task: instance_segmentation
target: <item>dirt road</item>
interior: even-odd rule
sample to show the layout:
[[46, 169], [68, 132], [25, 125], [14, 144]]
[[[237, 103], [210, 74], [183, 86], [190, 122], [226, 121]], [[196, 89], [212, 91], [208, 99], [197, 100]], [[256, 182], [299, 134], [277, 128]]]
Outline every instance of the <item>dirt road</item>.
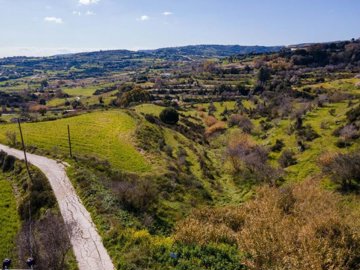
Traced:
[[[78, 264], [80, 270], [113, 270], [114, 268], [113, 264], [105, 248], [88, 211], [86, 209], [77, 195], [73, 186], [66, 174], [65, 166], [62, 164], [48, 158], [32, 154], [28, 154], [28, 161], [33, 165], [37, 167], [45, 174], [49, 181], [56, 197], [65, 223], [71, 224], [74, 229], [71, 234], [71, 241]], [[24, 159], [24, 155], [22, 151], [16, 150], [0, 144], [0, 149], [11, 155], [12, 155], [19, 159]]]

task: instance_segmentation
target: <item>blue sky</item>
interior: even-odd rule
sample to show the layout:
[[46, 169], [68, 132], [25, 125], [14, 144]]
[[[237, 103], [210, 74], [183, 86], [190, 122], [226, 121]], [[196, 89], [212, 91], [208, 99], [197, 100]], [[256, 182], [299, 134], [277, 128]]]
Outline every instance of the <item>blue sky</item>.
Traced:
[[48, 55], [60, 53], [106, 49], [144, 49], [195, 44], [286, 45], [298, 43], [340, 40], [360, 37], [360, 0], [215, 0], [0, 0], [0, 56], [23, 55]]

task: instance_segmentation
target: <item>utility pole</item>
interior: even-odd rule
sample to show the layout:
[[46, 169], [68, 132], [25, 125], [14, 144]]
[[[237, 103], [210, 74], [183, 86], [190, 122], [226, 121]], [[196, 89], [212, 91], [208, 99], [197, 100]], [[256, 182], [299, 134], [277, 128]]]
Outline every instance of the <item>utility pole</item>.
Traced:
[[31, 175], [28, 163], [26, 151], [25, 145], [23, 137], [23, 135], [21, 127], [20, 119], [18, 117], [17, 121], [18, 119], [18, 125], [20, 133], [22, 144], [22, 146], [24, 154], [25, 161], [26, 167], [30, 180], [32, 179], [31, 176]]
[[72, 151], [71, 138], [70, 127], [68, 124], [67, 128], [68, 126], [68, 140], [69, 146], [70, 156], [72, 159], [73, 155], [72, 157]]

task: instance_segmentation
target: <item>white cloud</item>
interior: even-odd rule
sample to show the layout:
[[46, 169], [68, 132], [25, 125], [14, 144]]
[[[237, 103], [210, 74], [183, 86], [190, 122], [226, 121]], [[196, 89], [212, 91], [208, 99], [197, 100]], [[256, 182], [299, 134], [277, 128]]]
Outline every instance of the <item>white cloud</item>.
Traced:
[[162, 13], [164, 16], [168, 16], [173, 15], [173, 12], [167, 11], [166, 11]]
[[150, 19], [150, 17], [146, 15], [141, 16], [138, 20], [141, 21], [146, 21]]
[[105, 50], [114, 50], [117, 48], [80, 48], [58, 47], [59, 48], [49, 47], [0, 47], [0, 58], [2, 57], [21, 56], [49, 56], [61, 54], [65, 54], [81, 52], [86, 52], [99, 51], [100, 49]]
[[46, 17], [45, 16], [44, 21], [52, 23], [60, 24], [64, 23], [63, 22], [62, 18], [54, 17]]
[[92, 11], [89, 10], [83, 13], [80, 11], [75, 11], [71, 12], [74, 14], [72, 15], [83, 16], [81, 15], [91, 16], [96, 15], [96, 13]]
[[92, 11], [88, 10], [85, 14], [88, 16], [96, 15], [97, 14]]
[[89, 5], [98, 3], [100, 0], [79, 0], [79, 4], [82, 5]]

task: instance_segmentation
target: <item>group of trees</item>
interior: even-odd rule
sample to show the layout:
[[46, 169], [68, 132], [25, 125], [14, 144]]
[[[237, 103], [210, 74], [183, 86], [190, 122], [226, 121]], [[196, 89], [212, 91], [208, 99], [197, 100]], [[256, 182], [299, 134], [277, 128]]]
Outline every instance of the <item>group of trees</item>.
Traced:
[[300, 48], [294, 51], [288, 55], [294, 65], [322, 66], [328, 65], [349, 64], [357, 64], [360, 60], [360, 40], [351, 40], [353, 41], [339, 42], [337, 43], [319, 44], [309, 46], [306, 48]]
[[133, 87], [125, 92], [119, 91], [119, 96], [115, 101], [114, 99], [114, 104], [121, 107], [127, 107], [133, 104], [141, 103], [150, 101], [152, 99], [151, 98], [150, 94], [146, 91], [139, 87]]

